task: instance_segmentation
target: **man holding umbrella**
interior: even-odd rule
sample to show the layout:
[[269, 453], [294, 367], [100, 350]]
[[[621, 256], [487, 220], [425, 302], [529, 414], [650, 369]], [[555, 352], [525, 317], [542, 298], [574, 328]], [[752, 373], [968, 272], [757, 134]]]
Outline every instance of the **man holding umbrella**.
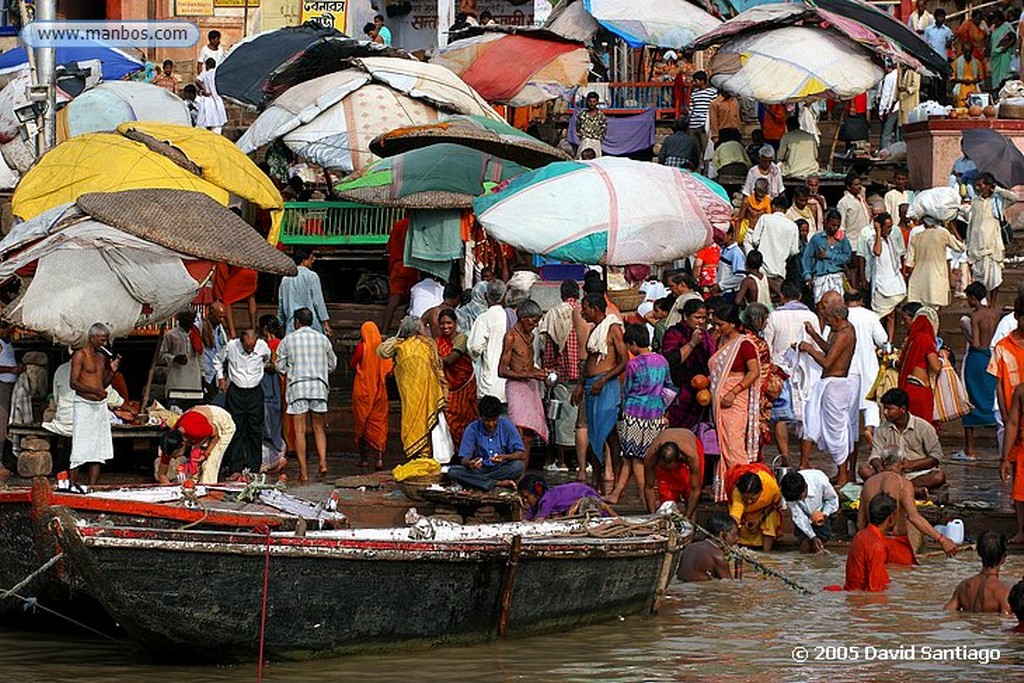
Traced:
[[1005, 219], [1005, 206], [1018, 200], [1014, 193], [997, 186], [994, 176], [988, 172], [981, 172], [978, 177], [975, 188], [977, 196], [972, 200], [966, 242], [968, 259], [973, 277], [984, 285], [988, 293], [988, 305], [994, 305], [996, 296], [1003, 279], [1002, 271], [1005, 251], [1001, 228]]

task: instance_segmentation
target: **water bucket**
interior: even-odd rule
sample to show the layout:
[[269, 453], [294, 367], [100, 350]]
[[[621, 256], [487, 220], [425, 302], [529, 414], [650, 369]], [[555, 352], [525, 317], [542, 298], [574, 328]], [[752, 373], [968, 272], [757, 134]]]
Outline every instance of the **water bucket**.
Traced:
[[558, 399], [550, 399], [547, 404], [546, 415], [547, 420], [552, 421], [556, 421], [560, 419], [563, 408], [563, 401]]
[[964, 527], [962, 519], [953, 519], [946, 525], [945, 536], [954, 543], [958, 545], [962, 544], [964, 539]]
[[[772, 462], [771, 469], [777, 481], [781, 482], [782, 478], [790, 472], [795, 470], [788, 465], [788, 461], [785, 456], [779, 455], [774, 458]], [[781, 459], [785, 463], [781, 465], [778, 464]]]

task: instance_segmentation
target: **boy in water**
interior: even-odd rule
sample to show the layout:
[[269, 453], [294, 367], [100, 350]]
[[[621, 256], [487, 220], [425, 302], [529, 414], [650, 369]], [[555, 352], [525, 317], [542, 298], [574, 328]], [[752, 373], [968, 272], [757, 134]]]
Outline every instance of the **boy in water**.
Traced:
[[1018, 623], [1011, 631], [1020, 633], [1024, 631], [1024, 579], [1015, 584], [1009, 591], [1008, 602], [1013, 614], [1018, 618]]
[[1007, 540], [1005, 535], [989, 530], [984, 532], [978, 537], [976, 545], [977, 552], [982, 561], [982, 569], [978, 574], [962, 581], [955, 590], [952, 597], [945, 605], [945, 609], [969, 612], [989, 612], [1011, 614], [1011, 609], [1008, 600], [1010, 588], [999, 579], [999, 571], [1007, 556]]
[[739, 538], [739, 527], [733, 518], [723, 512], [713, 512], [707, 521], [707, 530], [720, 544], [707, 539], [692, 543], [685, 548], [682, 554], [677, 574], [679, 580], [688, 582], [703, 581], [714, 579], [733, 579], [727, 559], [720, 545], [731, 547], [737, 543]]

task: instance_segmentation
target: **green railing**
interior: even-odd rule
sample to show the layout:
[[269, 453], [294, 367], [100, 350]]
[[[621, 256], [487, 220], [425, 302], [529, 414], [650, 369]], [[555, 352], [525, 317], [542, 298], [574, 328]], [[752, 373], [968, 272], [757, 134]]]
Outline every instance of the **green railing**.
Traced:
[[405, 209], [378, 207], [349, 201], [323, 201], [319, 202], [286, 202], [282, 224], [280, 243], [287, 245], [341, 246], [348, 245], [383, 245], [387, 243], [393, 223], [405, 216]]

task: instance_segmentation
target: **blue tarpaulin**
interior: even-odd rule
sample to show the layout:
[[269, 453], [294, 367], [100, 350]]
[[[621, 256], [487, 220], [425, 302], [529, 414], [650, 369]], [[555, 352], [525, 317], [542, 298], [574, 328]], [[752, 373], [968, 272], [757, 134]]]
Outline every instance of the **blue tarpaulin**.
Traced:
[[[102, 65], [102, 75], [104, 80], [120, 80], [126, 75], [142, 69], [143, 61], [122, 50], [98, 43], [93, 46], [83, 47], [56, 47], [56, 64], [66, 64], [74, 62], [98, 59]], [[7, 73], [24, 67], [28, 61], [25, 47], [18, 47], [0, 54], [0, 74]]]

